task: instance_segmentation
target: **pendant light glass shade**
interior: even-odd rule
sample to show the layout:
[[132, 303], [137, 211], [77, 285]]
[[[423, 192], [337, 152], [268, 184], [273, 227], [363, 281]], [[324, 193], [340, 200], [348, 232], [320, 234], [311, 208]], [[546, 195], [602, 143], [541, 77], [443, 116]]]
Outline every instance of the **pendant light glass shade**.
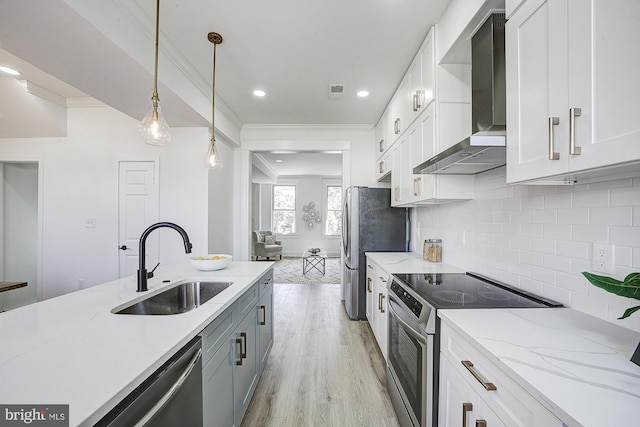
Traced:
[[216, 60], [216, 49], [217, 45], [222, 43], [223, 39], [221, 35], [211, 31], [207, 36], [208, 40], [214, 45], [213, 54], [212, 92], [212, 109], [211, 132], [211, 139], [204, 157], [203, 163], [206, 168], [212, 170], [218, 170], [222, 168], [223, 164], [221, 157], [216, 148], [215, 143], [215, 82]]
[[220, 170], [223, 166], [223, 162], [220, 155], [217, 150], [215, 146], [215, 139], [213, 136], [206, 152], [203, 160], [203, 164], [205, 168], [212, 170]]
[[138, 129], [147, 144], [157, 146], [162, 146], [169, 142], [171, 136], [169, 127], [163, 116], [159, 106], [154, 106], [147, 114], [141, 122]]
[[169, 127], [160, 110], [157, 88], [158, 63], [159, 18], [160, 0], [156, 0], [156, 16], [155, 39], [155, 57], [154, 80], [154, 88], [152, 98], [152, 106], [150, 110], [141, 122], [138, 129], [147, 144], [156, 146], [160, 146], [164, 145], [170, 141], [171, 136]]

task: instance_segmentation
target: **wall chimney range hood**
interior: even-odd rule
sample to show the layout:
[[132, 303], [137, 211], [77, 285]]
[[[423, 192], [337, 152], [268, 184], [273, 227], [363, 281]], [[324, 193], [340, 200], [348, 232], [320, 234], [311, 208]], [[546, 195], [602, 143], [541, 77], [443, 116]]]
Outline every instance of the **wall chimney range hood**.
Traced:
[[506, 164], [506, 95], [504, 34], [505, 30], [505, 13], [496, 13], [491, 15], [475, 34], [472, 39], [472, 135], [414, 168], [413, 174], [448, 174], [467, 175], [476, 174], [502, 166]]

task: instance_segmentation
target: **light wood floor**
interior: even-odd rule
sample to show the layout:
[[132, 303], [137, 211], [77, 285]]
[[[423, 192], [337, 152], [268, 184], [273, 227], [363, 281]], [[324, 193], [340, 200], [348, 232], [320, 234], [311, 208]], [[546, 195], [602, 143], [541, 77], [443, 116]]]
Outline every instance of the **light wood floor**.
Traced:
[[399, 425], [386, 390], [386, 370], [384, 361], [367, 321], [350, 321], [339, 299], [340, 285], [318, 285], [274, 284], [274, 344], [265, 370], [243, 421], [242, 427], [268, 426], [273, 427], [333, 426], [337, 427], [376, 426], [398, 427]]

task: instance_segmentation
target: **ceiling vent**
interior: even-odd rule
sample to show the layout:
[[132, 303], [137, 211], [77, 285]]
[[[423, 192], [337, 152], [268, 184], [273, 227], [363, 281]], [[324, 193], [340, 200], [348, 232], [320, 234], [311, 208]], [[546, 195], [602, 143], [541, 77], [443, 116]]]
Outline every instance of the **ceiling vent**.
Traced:
[[341, 84], [330, 84], [329, 87], [329, 99], [341, 99], [343, 95], [345, 85]]

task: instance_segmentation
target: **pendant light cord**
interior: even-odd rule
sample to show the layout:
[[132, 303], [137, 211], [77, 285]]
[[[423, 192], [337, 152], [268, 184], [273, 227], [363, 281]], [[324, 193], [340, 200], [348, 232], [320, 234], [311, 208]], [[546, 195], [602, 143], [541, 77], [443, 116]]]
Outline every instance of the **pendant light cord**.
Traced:
[[160, 0], [157, 0], [156, 13], [155, 39], [155, 57], [154, 80], [154, 89], [152, 97], [153, 104], [154, 110], [154, 119], [157, 120], [157, 108], [159, 100], [157, 89], [158, 63], [159, 37], [159, 18]]
[[215, 85], [216, 63], [216, 53], [217, 43], [213, 43], [214, 45], [213, 60], [213, 65], [212, 88], [212, 123], [211, 121], [212, 127], [212, 134], [211, 139], [212, 143], [215, 142], [215, 128], [214, 124], [215, 114]]

